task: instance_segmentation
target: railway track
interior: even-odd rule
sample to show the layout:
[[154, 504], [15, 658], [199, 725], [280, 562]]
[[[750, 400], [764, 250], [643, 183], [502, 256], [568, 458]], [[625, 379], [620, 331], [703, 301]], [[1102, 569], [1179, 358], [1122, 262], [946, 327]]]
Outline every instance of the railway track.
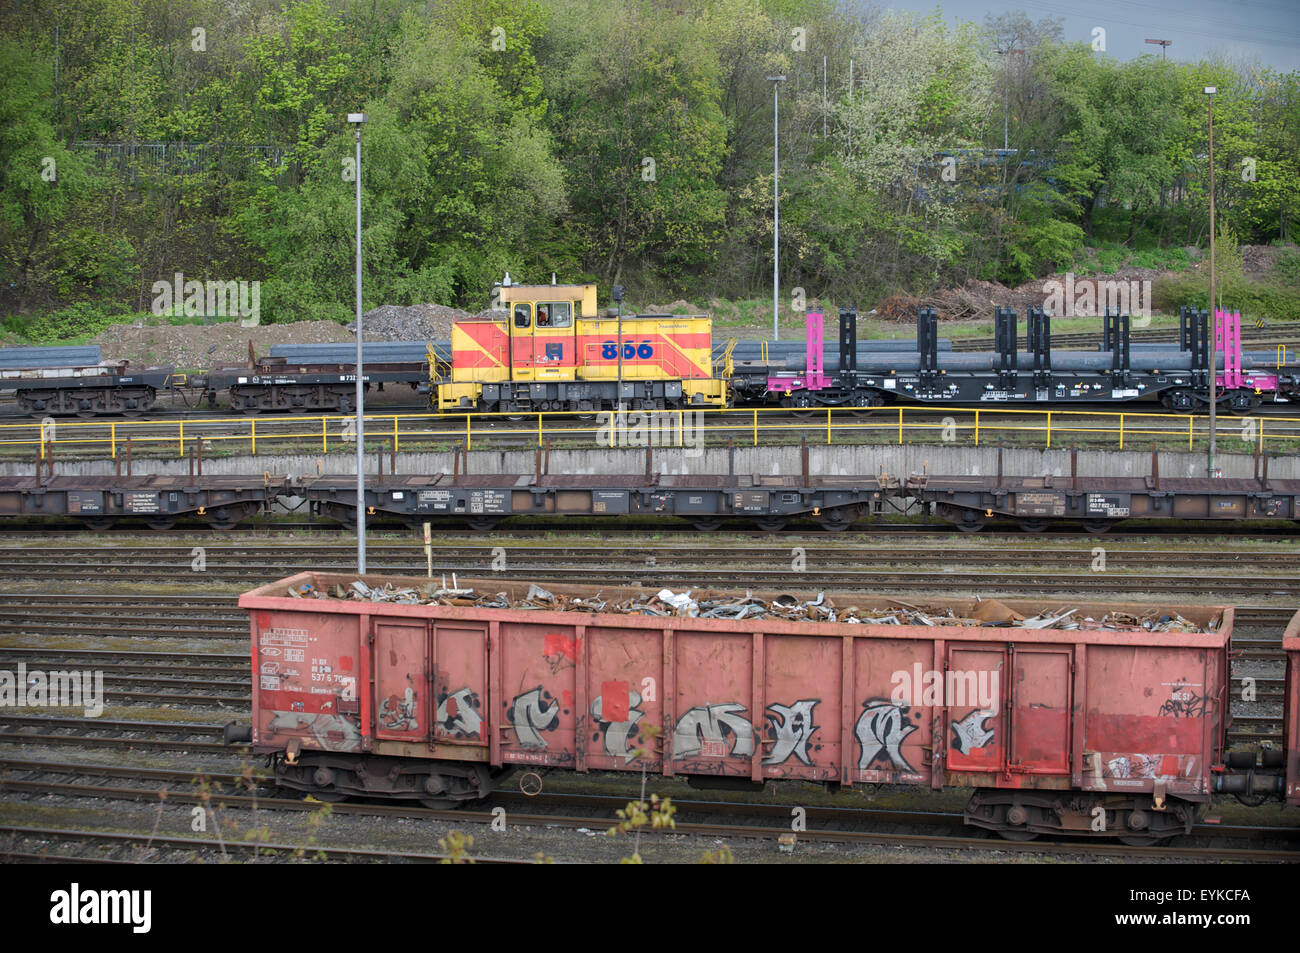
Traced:
[[[681, 523], [627, 517], [617, 522], [580, 517], [539, 518], [515, 515], [494, 526], [490, 536], [497, 543], [553, 538], [557, 533], [572, 535], [683, 537], [698, 537], [701, 531], [680, 518]], [[1278, 525], [1253, 525], [1244, 530], [1192, 531], [1167, 521], [1148, 522], [1136, 518], [1110, 528], [1103, 536], [1108, 540], [1155, 537], [1170, 541], [1201, 541], [1214, 536], [1231, 537], [1236, 545], [1252, 539], [1293, 538], [1300, 534], [1300, 525], [1279, 521]], [[898, 542], [955, 535], [952, 523], [940, 520], [916, 524], [861, 521], [835, 535], [836, 540], [865, 541], [887, 536]], [[256, 517], [239, 523], [237, 539], [256, 539], [313, 534], [323, 537], [350, 536], [354, 530], [334, 521], [294, 522], [270, 521]], [[107, 529], [93, 531], [96, 538], [127, 538], [148, 541], [200, 537], [233, 538], [228, 530], [216, 530], [206, 522], [182, 520], [168, 529], [150, 529], [119, 522]], [[747, 532], [739, 526], [720, 530], [709, 537], [716, 541], [778, 538], [785, 541], [803, 537], [821, 546], [827, 539], [826, 533], [809, 522], [792, 519], [789, 526], [778, 534], [756, 528]], [[80, 520], [8, 521], [0, 523], [0, 541], [6, 537], [79, 535], [91, 532]], [[378, 512], [367, 518], [368, 538], [382, 544], [386, 538], [409, 538], [414, 531], [402, 521]], [[447, 527], [439, 523], [438, 545], [445, 545], [449, 539], [465, 539], [466, 545], [481, 546], [486, 533], [466, 526]], [[1083, 539], [1102, 538], [1073, 525], [1054, 524], [1033, 535], [1039, 539]], [[1027, 534], [1014, 521], [989, 522], [979, 535], [984, 540], [1006, 537], [1023, 540]]]
[[[192, 772], [0, 759], [4, 791], [14, 794], [135, 801], [157, 801], [159, 783], [196, 788], [199, 776]], [[512, 805], [507, 821], [512, 825], [604, 829], [611, 823], [613, 811], [627, 804], [628, 795], [551, 795], [547, 813], [535, 813], [540, 801], [497, 791], [485, 806], [460, 810], [432, 810], [417, 806], [347, 802], [331, 805], [331, 813], [413, 818], [490, 825], [500, 801]], [[960, 815], [931, 812], [812, 806], [805, 809], [807, 828], [798, 835], [805, 841], [903, 847], [988, 848], [992, 842], [966, 834], [905, 833], [897, 830], [861, 829], [862, 822], [876, 827], [925, 826], [953, 830], [960, 826]], [[1157, 856], [1216, 861], [1293, 862], [1300, 829], [1202, 825], [1193, 834], [1198, 838], [1265, 840], [1287, 846], [1227, 847], [1202, 844], [1150, 847], [1067, 841], [1006, 842], [1012, 849], [1054, 853], [1124, 856]], [[790, 805], [676, 800], [675, 834], [773, 839], [789, 833]], [[231, 785], [235, 790], [167, 790], [167, 801], [180, 804], [221, 804], [223, 808], [309, 812], [317, 809], [317, 804], [295, 798], [280, 798], [249, 789], [243, 775], [204, 775], [203, 780]], [[10, 833], [22, 837], [93, 839], [102, 832], [67, 831], [56, 828], [9, 827]], [[191, 851], [220, 849], [214, 838], [168, 839], [165, 835], [157, 841]], [[106, 832], [108, 842], [123, 846], [151, 841], [139, 833]], [[356, 852], [345, 848], [348, 859], [384, 859], [387, 851]], [[278, 845], [269, 849], [301, 855], [301, 849], [293, 845]], [[52, 780], [49, 775], [72, 777], [73, 781]], [[521, 804], [532, 805], [527, 813], [512, 806]], [[574, 808], [601, 813], [570, 814]], [[395, 859], [407, 858], [406, 852], [396, 852]], [[17, 851], [31, 855], [22, 843]]]

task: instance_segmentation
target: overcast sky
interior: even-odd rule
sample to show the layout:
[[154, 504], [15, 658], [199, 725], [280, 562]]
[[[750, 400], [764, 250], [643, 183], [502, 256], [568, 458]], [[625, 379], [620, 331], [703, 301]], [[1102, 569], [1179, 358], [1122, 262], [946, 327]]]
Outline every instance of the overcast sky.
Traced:
[[1300, 0], [1081, 0], [1014, 0], [1010, 3], [994, 0], [876, 0], [881, 7], [927, 13], [939, 8], [949, 22], [961, 19], [983, 23], [986, 15], [1021, 9], [1032, 19], [1061, 18], [1065, 40], [1091, 42], [1094, 26], [1106, 29], [1106, 52], [1121, 61], [1149, 52], [1160, 55], [1161, 47], [1144, 43], [1145, 38], [1173, 40], [1166, 52], [1167, 58], [1193, 61], [1219, 54], [1233, 61], [1244, 59], [1285, 71], [1300, 69]]

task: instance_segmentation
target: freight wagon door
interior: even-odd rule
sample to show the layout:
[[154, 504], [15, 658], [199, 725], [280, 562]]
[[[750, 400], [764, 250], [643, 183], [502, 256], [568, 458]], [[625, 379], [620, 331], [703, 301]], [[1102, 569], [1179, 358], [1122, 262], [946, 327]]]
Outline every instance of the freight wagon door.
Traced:
[[1054, 775], [1069, 775], [1070, 758], [1071, 655], [1069, 649], [1029, 648], [1014, 647], [1012, 651], [1012, 678], [1009, 716], [1010, 754], [1008, 768], [1011, 772]]
[[428, 660], [429, 628], [427, 622], [376, 619], [373, 624], [374, 640], [375, 716], [376, 738], [385, 740], [422, 741], [428, 737]]
[[486, 746], [487, 738], [483, 725], [488, 709], [487, 679], [488, 675], [487, 650], [488, 642], [486, 625], [469, 623], [447, 623], [439, 621], [433, 624], [433, 696], [436, 707], [433, 722], [432, 741], [436, 744]]
[[978, 646], [955, 646], [950, 648], [942, 689], [947, 718], [947, 769], [951, 772], [1002, 772], [1004, 767], [1006, 722], [1004, 701], [1007, 695], [1005, 673], [1006, 654], [1002, 645], [994, 647]]

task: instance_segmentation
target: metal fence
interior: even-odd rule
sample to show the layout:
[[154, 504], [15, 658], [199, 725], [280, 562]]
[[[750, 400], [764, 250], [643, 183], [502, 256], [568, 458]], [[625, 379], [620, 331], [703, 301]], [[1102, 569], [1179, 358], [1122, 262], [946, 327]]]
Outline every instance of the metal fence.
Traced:
[[[565, 413], [505, 414], [367, 413], [365, 431], [368, 446], [394, 451], [444, 449], [454, 445], [469, 449], [539, 447], [550, 441], [572, 448], [717, 446], [727, 444], [789, 443], [802, 438], [827, 445], [872, 444], [997, 445], [1046, 448], [1070, 446], [1120, 450], [1158, 445], [1165, 449], [1205, 450], [1209, 436], [1208, 416], [1152, 413], [986, 409], [966, 411], [900, 406], [861, 415], [817, 410], [810, 417], [794, 418], [785, 409], [631, 411], [622, 416], [606, 413], [584, 420]], [[353, 416], [313, 415], [178, 419], [162, 421], [52, 419], [0, 425], [0, 448], [48, 456], [117, 456], [129, 450], [185, 454], [200, 440], [206, 453], [323, 453], [355, 449], [355, 424]], [[1300, 416], [1219, 417], [1217, 439], [1223, 452], [1300, 452]]]

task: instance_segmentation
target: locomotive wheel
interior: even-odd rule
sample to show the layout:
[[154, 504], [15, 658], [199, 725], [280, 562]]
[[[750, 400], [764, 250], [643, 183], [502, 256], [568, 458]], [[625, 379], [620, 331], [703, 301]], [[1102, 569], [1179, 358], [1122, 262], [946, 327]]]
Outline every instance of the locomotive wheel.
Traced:
[[1105, 519], [1094, 519], [1092, 520], [1083, 520], [1081, 524], [1084, 530], [1090, 533], [1097, 534], [1102, 534], [1108, 532], [1112, 527], [1112, 521]]
[[1024, 532], [1031, 533], [1040, 533], [1046, 530], [1048, 524], [1046, 520], [1042, 519], [1023, 519], [1018, 522], [1020, 527]]
[[784, 528], [787, 524], [787, 520], [780, 518], [761, 518], [756, 521], [758, 528], [764, 532], [778, 532]]
[[92, 408], [88, 409], [77, 409], [74, 414], [79, 418], [92, 418], [96, 416], [98, 412], [95, 409]]

